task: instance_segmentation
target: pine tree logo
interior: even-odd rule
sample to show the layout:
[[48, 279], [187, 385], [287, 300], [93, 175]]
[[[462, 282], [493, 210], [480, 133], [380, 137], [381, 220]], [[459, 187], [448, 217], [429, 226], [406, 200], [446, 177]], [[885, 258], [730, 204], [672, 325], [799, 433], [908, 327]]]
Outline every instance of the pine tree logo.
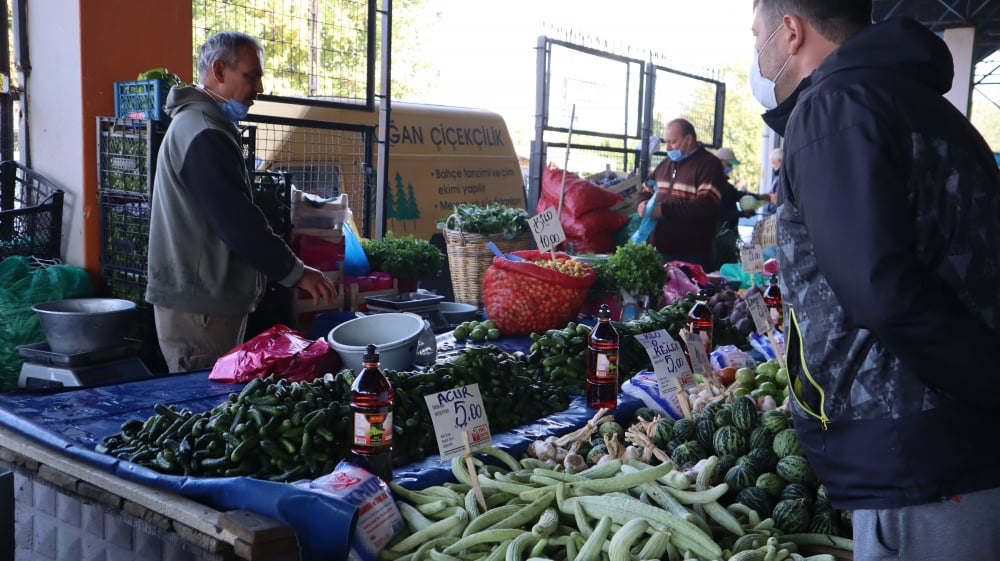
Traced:
[[401, 175], [398, 171], [395, 175], [395, 189], [390, 188], [386, 190], [386, 218], [394, 222], [393, 229], [399, 229], [403, 232], [407, 232], [406, 221], [413, 222], [421, 218], [412, 183], [405, 184]]

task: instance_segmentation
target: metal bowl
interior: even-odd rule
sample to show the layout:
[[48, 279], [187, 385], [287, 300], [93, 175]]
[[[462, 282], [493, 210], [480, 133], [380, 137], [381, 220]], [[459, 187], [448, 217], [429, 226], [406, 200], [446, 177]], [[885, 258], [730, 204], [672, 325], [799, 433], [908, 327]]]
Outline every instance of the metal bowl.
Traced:
[[476, 306], [469, 304], [454, 302], [440, 302], [439, 306], [439, 310], [449, 324], [458, 324], [475, 319], [478, 311]]
[[72, 355], [103, 350], [121, 344], [127, 334], [130, 321], [137, 307], [136, 303], [127, 300], [108, 298], [81, 298], [45, 302], [31, 306], [39, 318], [51, 351], [59, 354]]

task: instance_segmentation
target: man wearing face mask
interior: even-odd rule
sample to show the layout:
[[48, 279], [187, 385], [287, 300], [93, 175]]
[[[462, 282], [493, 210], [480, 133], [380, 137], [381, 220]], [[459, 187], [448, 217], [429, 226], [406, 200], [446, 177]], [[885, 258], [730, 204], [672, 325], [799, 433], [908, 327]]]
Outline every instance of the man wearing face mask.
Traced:
[[655, 204], [646, 209], [647, 203], [652, 196], [652, 192], [639, 192], [637, 210], [641, 217], [648, 211], [652, 218], [660, 218], [651, 237], [651, 243], [661, 254], [665, 262], [677, 260], [700, 265], [707, 271], [712, 270], [713, 249], [721, 192], [726, 182], [721, 162], [698, 142], [693, 125], [685, 119], [676, 119], [667, 124], [663, 140], [669, 156], [654, 169], [651, 178], [657, 185]]
[[943, 96], [952, 86], [953, 62], [945, 42], [909, 18], [871, 24], [871, 0], [754, 0], [755, 55], [750, 75], [753, 94], [766, 107], [765, 122], [784, 137], [777, 233], [793, 419], [801, 444], [835, 508], [853, 510], [854, 560], [907, 560], [1000, 559], [1000, 472], [992, 456], [981, 452], [1000, 445], [995, 426], [995, 352], [1000, 342], [1000, 175], [988, 145], [964, 117]]
[[308, 292], [315, 301], [331, 301], [337, 290], [324, 273], [306, 266], [271, 229], [262, 211], [252, 203], [252, 190], [236, 122], [244, 118], [256, 95], [262, 91], [263, 49], [257, 39], [243, 33], [228, 31], [211, 36], [200, 49], [198, 59], [199, 85], [171, 88], [164, 108], [172, 120], [161, 143], [152, 193], [148, 258], [148, 282], [145, 297], [153, 306], [160, 347], [171, 372], [211, 368], [219, 357], [243, 341], [247, 317], [262, 296], [268, 277], [287, 287], [296, 286]]

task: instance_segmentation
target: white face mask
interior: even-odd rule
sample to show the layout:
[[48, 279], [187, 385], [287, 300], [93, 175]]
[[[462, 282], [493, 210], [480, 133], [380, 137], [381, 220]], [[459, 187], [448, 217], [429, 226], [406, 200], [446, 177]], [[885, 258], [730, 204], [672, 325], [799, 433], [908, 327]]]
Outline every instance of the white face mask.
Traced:
[[759, 59], [761, 54], [771, 42], [780, 28], [780, 26], [773, 31], [759, 51], [755, 49], [749, 74], [750, 87], [754, 96], [762, 106], [769, 110], [774, 109], [778, 104], [775, 93], [776, 81], [782, 73], [790, 60], [791, 55], [788, 56], [776, 75], [773, 79], [766, 78], [761, 74]]

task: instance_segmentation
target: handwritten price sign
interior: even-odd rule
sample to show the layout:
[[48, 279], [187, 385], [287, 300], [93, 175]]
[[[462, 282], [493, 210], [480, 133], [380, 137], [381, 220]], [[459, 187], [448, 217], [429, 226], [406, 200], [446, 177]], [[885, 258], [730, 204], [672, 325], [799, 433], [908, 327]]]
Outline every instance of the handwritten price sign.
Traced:
[[548, 251], [567, 239], [556, 212], [556, 208], [549, 208], [530, 218], [530, 223], [532, 231], [538, 250], [543, 252]]
[[478, 383], [428, 395], [424, 398], [430, 412], [442, 460], [464, 456], [465, 448], [461, 436], [463, 432], [469, 434], [470, 447], [473, 451], [491, 446], [492, 439]]
[[757, 333], [766, 335], [773, 329], [771, 321], [770, 311], [767, 307], [760, 293], [756, 292], [752, 292], [745, 295], [745, 299], [748, 311], [752, 317]]
[[695, 382], [683, 348], [679, 342], [674, 340], [664, 329], [648, 333], [637, 334], [636, 338], [644, 347], [651, 361], [657, 381], [658, 389], [661, 397], [669, 397], [673, 391], [693, 385]]
[[761, 246], [753, 244], [746, 244], [740, 248], [740, 254], [743, 272], [749, 273], [764, 272], [764, 263], [762, 250]]
[[682, 330], [683, 338], [688, 350], [688, 353], [693, 371], [702, 374], [706, 374], [711, 372], [711, 366], [709, 358], [706, 352], [704, 340], [701, 335]]

